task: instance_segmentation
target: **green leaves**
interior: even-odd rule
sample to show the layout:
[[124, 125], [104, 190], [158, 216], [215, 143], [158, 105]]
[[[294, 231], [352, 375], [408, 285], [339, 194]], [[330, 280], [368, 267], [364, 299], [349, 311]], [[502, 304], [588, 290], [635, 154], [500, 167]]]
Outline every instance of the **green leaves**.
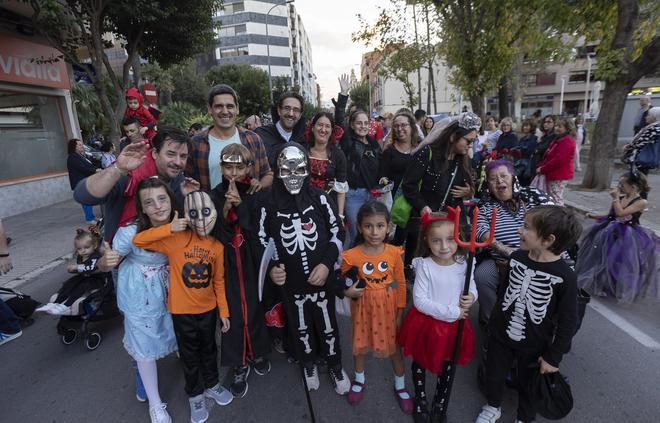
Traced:
[[248, 116], [254, 114], [260, 115], [269, 111], [268, 74], [263, 70], [251, 66], [247, 64], [229, 64], [212, 67], [206, 75], [206, 81], [209, 86], [220, 84], [228, 84], [238, 93], [240, 114], [244, 116]]

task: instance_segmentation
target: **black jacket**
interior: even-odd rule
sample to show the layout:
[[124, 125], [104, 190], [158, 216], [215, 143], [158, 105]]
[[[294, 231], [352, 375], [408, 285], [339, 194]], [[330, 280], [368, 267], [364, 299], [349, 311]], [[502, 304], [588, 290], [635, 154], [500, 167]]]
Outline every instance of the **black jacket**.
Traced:
[[[254, 132], [259, 135], [263, 142], [271, 169], [275, 169], [276, 155], [282, 145], [287, 143], [287, 140], [281, 136], [274, 123], [272, 124], [256, 128]], [[303, 145], [307, 144], [306, 143], [304, 135], [307, 120], [303, 117], [301, 118], [294, 128], [292, 135], [289, 141], [293, 141]]]
[[72, 153], [68, 155], [67, 162], [67, 167], [71, 189], [74, 190], [79, 181], [96, 173], [96, 167], [91, 162], [81, 155], [77, 153]]

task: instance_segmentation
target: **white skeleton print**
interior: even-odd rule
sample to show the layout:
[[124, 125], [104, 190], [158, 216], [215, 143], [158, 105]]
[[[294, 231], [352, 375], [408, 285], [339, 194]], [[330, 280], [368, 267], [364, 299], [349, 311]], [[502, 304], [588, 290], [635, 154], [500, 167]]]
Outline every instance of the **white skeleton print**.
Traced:
[[[301, 257], [305, 275], [310, 273], [306, 250], [316, 250], [316, 243], [318, 236], [316, 223], [310, 218], [306, 220], [297, 213], [289, 214], [284, 214], [277, 211], [277, 216], [291, 219], [291, 224], [287, 226], [283, 225], [280, 230], [280, 235], [282, 238], [282, 244], [289, 255], [295, 255], [299, 250]], [[314, 210], [313, 206], [310, 206], [302, 212], [303, 216], [307, 213]]]
[[552, 298], [553, 290], [552, 285], [563, 282], [562, 278], [540, 271], [532, 270], [517, 260], [512, 259], [508, 285], [501, 310], [506, 311], [515, 302], [513, 313], [506, 331], [511, 340], [520, 341], [526, 338], [525, 333], [526, 316], [524, 311], [527, 310], [533, 323], [539, 325], [547, 314], [547, 308]]
[[304, 345], [305, 353], [309, 354], [311, 351], [309, 340], [308, 326], [305, 320], [304, 306], [307, 301], [311, 302], [321, 309], [323, 317], [324, 326], [324, 333], [326, 337], [325, 342], [329, 348], [329, 355], [331, 356], [336, 354], [335, 347], [335, 337], [331, 335], [333, 330], [328, 309], [328, 300], [325, 292], [318, 292], [320, 293], [308, 294], [294, 294], [294, 302], [298, 309], [298, 330], [300, 335], [299, 339]]

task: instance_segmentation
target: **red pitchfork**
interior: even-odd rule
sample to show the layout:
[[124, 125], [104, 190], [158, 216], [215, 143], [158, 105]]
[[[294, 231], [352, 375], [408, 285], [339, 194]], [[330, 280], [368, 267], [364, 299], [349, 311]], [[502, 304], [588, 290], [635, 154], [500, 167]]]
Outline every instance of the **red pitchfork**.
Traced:
[[[441, 379], [436, 390], [432, 412], [431, 421], [445, 423], [448, 405], [456, 369], [456, 362], [459, 354], [465, 320], [461, 319], [458, 324], [453, 353], [451, 361], [447, 361], [443, 363], [442, 375], [439, 376]], [[471, 235], [469, 242], [461, 240], [460, 235], [460, 220], [461, 208], [457, 207], [454, 219], [454, 238], [459, 247], [468, 248], [468, 253], [466, 275], [462, 295], [468, 295], [470, 282], [472, 275], [472, 270], [476, 249], [486, 247], [493, 241], [496, 221], [497, 208], [492, 210], [490, 229], [488, 238], [484, 241], [480, 242], [476, 241], [477, 218], [479, 210], [476, 206], [473, 210]]]

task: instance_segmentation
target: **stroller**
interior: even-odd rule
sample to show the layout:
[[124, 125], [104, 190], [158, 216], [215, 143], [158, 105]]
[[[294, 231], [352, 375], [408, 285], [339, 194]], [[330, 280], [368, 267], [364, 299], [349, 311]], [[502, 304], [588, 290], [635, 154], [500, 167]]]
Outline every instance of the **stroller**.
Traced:
[[[119, 315], [119, 311], [116, 304], [116, 298], [112, 274], [108, 272], [102, 274], [104, 278], [104, 283], [102, 287], [97, 289], [75, 301], [71, 307], [72, 310], [77, 310], [76, 315], [66, 316], [62, 316], [59, 320], [57, 326], [57, 331], [65, 345], [72, 345], [78, 337], [81, 336], [86, 347], [90, 352], [98, 348], [102, 340], [101, 333], [94, 331], [89, 331], [88, 327], [89, 323], [111, 319]], [[57, 294], [50, 300], [54, 301]]]

